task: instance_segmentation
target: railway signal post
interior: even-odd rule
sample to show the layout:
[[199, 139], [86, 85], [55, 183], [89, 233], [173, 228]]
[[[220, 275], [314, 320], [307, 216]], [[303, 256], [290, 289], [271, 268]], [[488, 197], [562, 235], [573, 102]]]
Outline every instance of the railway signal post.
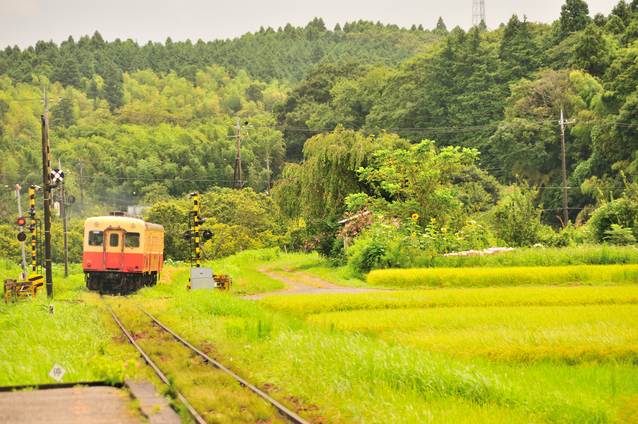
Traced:
[[200, 244], [202, 239], [205, 241], [212, 239], [212, 232], [208, 229], [201, 231], [200, 227], [208, 220], [199, 216], [200, 210], [199, 192], [193, 192], [188, 195], [188, 198], [193, 200], [194, 205], [193, 210], [189, 213], [188, 224], [189, 229], [182, 234], [182, 238], [189, 242], [191, 270], [189, 276], [188, 291], [192, 288], [217, 288], [223, 290], [228, 290], [232, 285], [232, 279], [227, 275], [213, 275], [212, 269], [208, 267], [201, 267], [201, 254], [202, 250]]
[[[19, 220], [18, 224], [20, 228], [20, 233], [22, 233], [24, 224], [27, 221], [22, 218], [21, 197], [21, 186], [18, 184], [16, 184], [15, 195], [17, 199]], [[25, 245], [24, 240], [20, 240], [21, 242], [22, 264], [22, 268], [26, 278], [27, 272], [26, 258]], [[24, 220], [24, 223], [20, 224], [20, 220]]]
[[30, 225], [28, 225], [27, 218], [21, 216], [17, 220], [17, 224], [21, 229], [16, 238], [21, 242], [27, 241], [27, 234], [22, 230], [28, 230], [31, 235], [31, 263], [32, 267], [30, 275], [27, 278], [27, 271], [20, 275], [18, 280], [9, 279], [4, 281], [4, 294], [5, 302], [9, 302], [9, 297], [13, 301], [23, 298], [37, 298], [37, 290], [43, 290], [44, 278], [38, 271], [37, 260], [37, 246], [40, 245], [38, 238], [41, 231], [40, 223], [35, 218], [35, 192], [40, 187], [32, 185], [29, 188], [30, 208], [28, 212], [30, 216]]

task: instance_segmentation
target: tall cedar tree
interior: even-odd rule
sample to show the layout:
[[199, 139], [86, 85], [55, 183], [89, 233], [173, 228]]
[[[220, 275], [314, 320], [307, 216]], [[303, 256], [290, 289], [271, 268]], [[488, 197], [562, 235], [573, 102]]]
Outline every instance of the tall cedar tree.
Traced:
[[561, 8], [561, 12], [559, 21], [560, 25], [559, 34], [559, 39], [562, 40], [566, 38], [570, 33], [584, 30], [591, 20], [588, 16], [589, 10], [587, 3], [582, 0], [566, 0], [565, 4]]
[[534, 72], [538, 71], [542, 66], [544, 62], [542, 52], [537, 39], [531, 28], [531, 24], [525, 20], [521, 22], [516, 15], [512, 15], [508, 23], [504, 28], [499, 53], [500, 63], [499, 76], [501, 81], [505, 83], [504, 88], [508, 93], [509, 89], [508, 84], [516, 83], [522, 78], [531, 78]]
[[104, 83], [102, 92], [104, 99], [106, 99], [109, 104], [111, 112], [120, 107], [124, 104], [123, 97], [123, 79], [119, 70], [113, 64], [109, 64], [106, 69], [106, 72], [104, 76]]

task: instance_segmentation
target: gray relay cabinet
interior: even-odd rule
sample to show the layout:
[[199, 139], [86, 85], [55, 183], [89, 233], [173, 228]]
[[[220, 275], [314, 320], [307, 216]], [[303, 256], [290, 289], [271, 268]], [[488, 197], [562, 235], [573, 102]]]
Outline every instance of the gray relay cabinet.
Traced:
[[197, 268], [190, 268], [190, 274], [191, 290], [196, 289], [213, 289], [216, 287], [216, 283], [214, 279], [212, 268], [208, 267], [201, 267]]

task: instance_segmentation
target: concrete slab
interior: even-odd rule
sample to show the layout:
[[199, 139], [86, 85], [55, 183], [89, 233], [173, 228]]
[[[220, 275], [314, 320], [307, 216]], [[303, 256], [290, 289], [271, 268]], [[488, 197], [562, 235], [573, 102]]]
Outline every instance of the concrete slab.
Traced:
[[140, 401], [140, 409], [143, 415], [148, 418], [150, 424], [181, 424], [181, 420], [179, 416], [174, 410], [170, 408], [169, 404], [166, 398], [160, 395], [153, 384], [145, 380], [136, 381], [130, 380], [125, 380], [125, 386], [129, 388], [132, 397]]
[[0, 393], [0, 423], [9, 424], [64, 424], [137, 424], [145, 422], [141, 416], [133, 413], [127, 406], [131, 401], [130, 397], [123, 391], [113, 387], [103, 386], [93, 387], [69, 388]]

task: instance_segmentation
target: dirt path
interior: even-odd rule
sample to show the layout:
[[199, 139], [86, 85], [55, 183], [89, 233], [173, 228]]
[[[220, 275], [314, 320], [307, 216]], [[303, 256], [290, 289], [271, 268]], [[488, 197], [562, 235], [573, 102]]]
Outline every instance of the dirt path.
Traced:
[[264, 269], [259, 269], [260, 272], [270, 277], [283, 282], [289, 287], [286, 290], [277, 292], [263, 293], [255, 295], [244, 296], [244, 298], [251, 299], [258, 299], [267, 295], [311, 294], [336, 293], [356, 293], [377, 291], [381, 290], [346, 287], [333, 284], [314, 277], [284, 269], [285, 272], [300, 277], [308, 283], [294, 281], [276, 274], [269, 272]]

